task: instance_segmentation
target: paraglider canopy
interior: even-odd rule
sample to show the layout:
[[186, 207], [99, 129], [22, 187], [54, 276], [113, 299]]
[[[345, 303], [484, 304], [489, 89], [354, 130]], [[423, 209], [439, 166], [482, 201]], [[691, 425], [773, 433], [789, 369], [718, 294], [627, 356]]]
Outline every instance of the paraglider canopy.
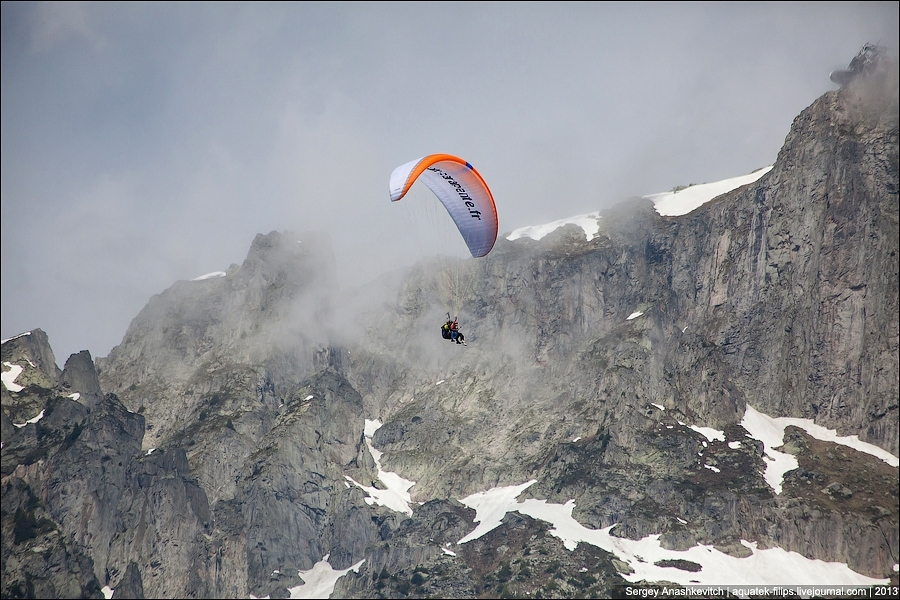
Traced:
[[392, 203], [401, 200], [417, 180], [421, 181], [431, 190], [444, 206], [454, 222], [474, 258], [482, 257], [489, 253], [496, 241], [498, 230], [498, 220], [496, 208], [491, 192], [481, 175], [465, 160], [449, 154], [432, 154], [397, 167], [392, 173], [390, 179], [390, 195]]

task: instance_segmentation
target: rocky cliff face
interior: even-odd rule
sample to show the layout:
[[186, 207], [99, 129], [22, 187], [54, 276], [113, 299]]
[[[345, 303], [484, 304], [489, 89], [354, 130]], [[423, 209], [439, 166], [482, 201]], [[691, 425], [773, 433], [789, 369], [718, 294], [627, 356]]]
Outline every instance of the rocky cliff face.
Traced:
[[[4, 342], [2, 399], [3, 597], [100, 597], [103, 585], [115, 588], [115, 597], [285, 597], [324, 556], [336, 570], [356, 567], [337, 582], [334, 597], [609, 596], [631, 570], [622, 557], [585, 543], [569, 549], [540, 519], [509, 512], [498, 529], [454, 549], [452, 562], [446, 550], [474, 529], [475, 511], [458, 501], [476, 492], [533, 481], [526, 496], [559, 504], [574, 501], [573, 516], [584, 526], [636, 541], [657, 534], [662, 547], [683, 551], [702, 543], [736, 558], [750, 552], [741, 540], [841, 564], [870, 577], [898, 579], [893, 568], [900, 558], [897, 468], [867, 453], [814, 437], [801, 427], [787, 426], [780, 450], [797, 461], [776, 491], [765, 476], [773, 453], [745, 429], [748, 406], [772, 417], [800, 418], [898, 455], [898, 289], [898, 109], [896, 68], [876, 80], [861, 78], [818, 99], [796, 119], [771, 172], [680, 217], [662, 217], [647, 199], [633, 199], [601, 213], [598, 234], [590, 239], [573, 224], [538, 240], [500, 240], [487, 258], [462, 263], [475, 285], [459, 316], [470, 345], [447, 344], [437, 337], [444, 310], [429, 262], [360, 290], [337, 290], [329, 241], [314, 234], [272, 233], [256, 237], [246, 260], [219, 277], [179, 282], [150, 301], [109, 356], [92, 361], [87, 351], [70, 357], [61, 373], [41, 330]], [[382, 489], [382, 469], [411, 480], [411, 512], [380, 506], [363, 488]], [[367, 419], [381, 422], [371, 439], [374, 457], [364, 434]], [[677, 561], [663, 566], [689, 571], [700, 566]]]

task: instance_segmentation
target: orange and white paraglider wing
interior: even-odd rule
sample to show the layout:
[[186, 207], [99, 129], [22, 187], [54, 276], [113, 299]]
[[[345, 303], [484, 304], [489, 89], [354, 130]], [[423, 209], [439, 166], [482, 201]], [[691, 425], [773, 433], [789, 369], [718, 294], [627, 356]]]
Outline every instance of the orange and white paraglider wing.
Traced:
[[448, 154], [433, 154], [397, 167], [390, 177], [390, 195], [392, 201], [400, 201], [417, 180], [421, 180], [442, 203], [452, 218], [474, 258], [485, 256], [491, 249], [496, 241], [498, 230], [498, 218], [495, 204], [491, 192], [481, 175], [468, 163], [462, 159]]

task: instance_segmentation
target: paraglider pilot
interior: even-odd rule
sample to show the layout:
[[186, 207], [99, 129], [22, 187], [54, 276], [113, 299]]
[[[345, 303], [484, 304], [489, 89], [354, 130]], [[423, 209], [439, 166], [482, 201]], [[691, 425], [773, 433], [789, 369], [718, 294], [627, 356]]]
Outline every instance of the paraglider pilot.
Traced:
[[459, 331], [458, 324], [458, 319], [451, 319], [448, 312], [448, 320], [441, 326], [442, 337], [451, 341], [454, 341], [458, 344], [467, 345], [463, 334]]

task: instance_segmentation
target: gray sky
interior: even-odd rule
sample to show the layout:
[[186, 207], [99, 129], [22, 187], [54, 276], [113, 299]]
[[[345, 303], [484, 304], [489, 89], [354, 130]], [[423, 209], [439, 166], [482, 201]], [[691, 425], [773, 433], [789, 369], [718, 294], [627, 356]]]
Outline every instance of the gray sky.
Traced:
[[2, 2], [2, 338], [35, 328], [45, 329], [60, 364], [80, 349], [102, 357], [120, 342], [131, 319], [156, 295], [174, 283], [242, 263], [255, 235], [275, 230], [330, 231], [346, 278], [362, 280], [418, 257], [388, 195], [388, 179], [395, 166], [430, 153], [455, 153], [472, 163], [492, 186], [502, 232], [601, 209], [631, 197], [743, 175], [773, 163], [795, 116], [832, 88], [828, 72], [845, 67], [865, 42], [878, 42], [898, 52], [898, 2], [776, 3], [214, 3], [22, 3]]

